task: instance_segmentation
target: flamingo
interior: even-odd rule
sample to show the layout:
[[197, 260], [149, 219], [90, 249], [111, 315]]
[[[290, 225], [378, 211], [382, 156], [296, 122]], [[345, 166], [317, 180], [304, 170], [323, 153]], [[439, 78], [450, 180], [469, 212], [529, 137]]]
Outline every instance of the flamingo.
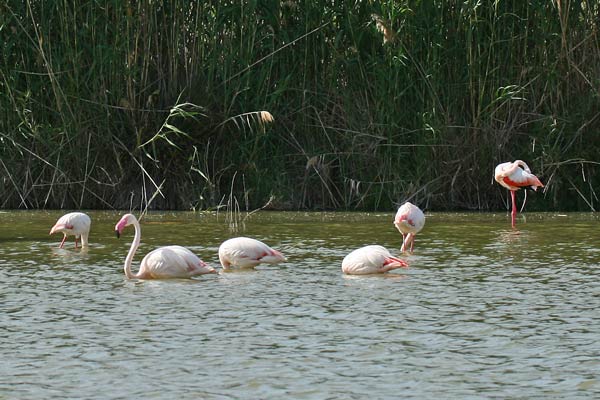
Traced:
[[385, 247], [377, 245], [370, 245], [355, 250], [348, 254], [342, 261], [342, 270], [345, 274], [360, 275], [380, 273], [384, 273], [397, 268], [407, 268], [409, 263], [392, 255]]
[[51, 229], [49, 233], [51, 235], [57, 232], [63, 232], [63, 238], [58, 248], [63, 248], [63, 247], [68, 235], [75, 235], [75, 248], [77, 248], [78, 239], [81, 238], [81, 243], [82, 247], [88, 247], [88, 238], [91, 225], [91, 219], [87, 214], [79, 212], [73, 212], [64, 215], [58, 219], [54, 226]]
[[157, 279], [180, 278], [191, 278], [192, 276], [212, 273], [216, 273], [215, 269], [209, 266], [188, 249], [184, 247], [175, 245], [162, 247], [156, 249], [147, 254], [142, 260], [139, 270], [136, 274], [132, 273], [131, 266], [134, 255], [140, 243], [141, 237], [141, 231], [139, 223], [135, 216], [131, 214], [124, 214], [115, 227], [116, 234], [118, 239], [125, 227], [130, 225], [134, 225], [135, 231], [135, 235], [129, 251], [125, 260], [124, 269], [125, 274], [128, 279]]
[[407, 251], [410, 245], [410, 252], [413, 251], [415, 235], [423, 229], [425, 222], [425, 216], [421, 209], [409, 202], [405, 202], [398, 210], [395, 216], [394, 225], [403, 236], [403, 243], [401, 249], [402, 252]]
[[516, 229], [516, 216], [517, 212], [516, 203], [516, 191], [522, 187], [530, 186], [535, 191], [539, 187], [545, 187], [536, 176], [532, 174], [530, 169], [524, 161], [520, 160], [515, 161], [502, 163], [496, 166], [494, 174], [495, 180], [501, 185], [509, 190], [511, 194], [512, 204], [511, 220], [513, 229]]
[[252, 268], [261, 263], [275, 264], [287, 261], [284, 255], [278, 251], [273, 249], [264, 243], [258, 240], [246, 237], [239, 237], [229, 239], [222, 243], [219, 248], [219, 260], [224, 269], [228, 269], [232, 267], [245, 268]]

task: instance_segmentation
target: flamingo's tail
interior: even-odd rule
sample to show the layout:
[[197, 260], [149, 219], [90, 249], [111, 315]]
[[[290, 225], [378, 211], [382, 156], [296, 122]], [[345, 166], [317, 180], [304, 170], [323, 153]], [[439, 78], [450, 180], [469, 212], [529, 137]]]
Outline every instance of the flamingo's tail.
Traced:
[[531, 175], [531, 176], [528, 180], [528, 184], [533, 190], [537, 190], [537, 187], [544, 187], [544, 186], [537, 176], [533, 175]]

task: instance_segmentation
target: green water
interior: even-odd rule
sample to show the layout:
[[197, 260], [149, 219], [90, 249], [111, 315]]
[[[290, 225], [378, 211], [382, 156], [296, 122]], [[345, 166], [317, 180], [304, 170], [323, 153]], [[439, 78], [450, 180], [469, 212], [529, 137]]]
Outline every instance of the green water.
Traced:
[[142, 244], [134, 261], [134, 270], [145, 253], [160, 245], [178, 244], [188, 247], [209, 264], [218, 267], [217, 246], [227, 238], [243, 235], [258, 238], [284, 253], [289, 261], [278, 266], [259, 266], [255, 271], [210, 275], [191, 280], [127, 281], [122, 266], [134, 232], [129, 228], [119, 240], [113, 233], [120, 212], [88, 212], [93, 221], [88, 250], [74, 249], [71, 238], [62, 250], [57, 248], [62, 235], [48, 236], [48, 231], [62, 212], [0, 212], [0, 354], [0, 399], [98, 398], [191, 399], [461, 398], [592, 398], [600, 396], [600, 222], [595, 214], [528, 214], [518, 218], [519, 235], [511, 231], [508, 214], [450, 214], [428, 213], [425, 228], [416, 241], [414, 255], [406, 256], [411, 268], [380, 276], [348, 277], [341, 274], [341, 260], [349, 251], [367, 244], [381, 244], [398, 255], [402, 238], [392, 225], [393, 213], [258, 213], [251, 216], [232, 233], [223, 214], [183, 213], [150, 214], [142, 221]]

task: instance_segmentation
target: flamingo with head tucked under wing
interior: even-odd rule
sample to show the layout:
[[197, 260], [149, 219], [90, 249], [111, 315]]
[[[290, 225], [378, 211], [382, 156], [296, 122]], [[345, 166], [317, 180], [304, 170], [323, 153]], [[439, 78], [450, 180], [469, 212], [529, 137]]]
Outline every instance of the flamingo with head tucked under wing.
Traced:
[[258, 240], [246, 237], [238, 237], [227, 240], [220, 245], [218, 253], [220, 262], [225, 270], [235, 267], [242, 268], [253, 268], [261, 263], [275, 264], [287, 261], [281, 252], [273, 249], [264, 243]]
[[519, 188], [530, 186], [533, 190], [537, 190], [537, 187], [545, 187], [536, 176], [532, 174], [527, 164], [521, 160], [517, 160], [515, 161], [502, 163], [496, 166], [494, 174], [495, 180], [501, 185], [509, 190], [511, 194], [512, 204], [511, 221], [513, 230], [516, 226], [516, 216], [517, 212], [516, 201], [516, 192]]
[[355, 250], [348, 254], [342, 261], [342, 270], [345, 274], [354, 275], [360, 275], [384, 273], [397, 268], [408, 268], [408, 262], [391, 255], [387, 249], [379, 245], [370, 245]]
[[405, 202], [397, 211], [394, 221], [394, 225], [403, 236], [403, 243], [401, 249], [402, 252], [408, 251], [409, 247], [411, 252], [413, 251], [415, 236], [423, 229], [425, 222], [425, 216], [421, 209], [409, 202]]
[[91, 219], [87, 214], [79, 212], [73, 212], [64, 215], [58, 219], [54, 226], [50, 230], [49, 234], [53, 234], [57, 232], [62, 232], [64, 236], [58, 248], [63, 248], [63, 247], [68, 235], [75, 235], [75, 248], [77, 248], [78, 240], [80, 237], [82, 247], [87, 247], [90, 228], [91, 226]]
[[193, 253], [185, 247], [179, 246], [167, 246], [158, 248], [150, 252], [143, 258], [138, 272], [134, 274], [131, 270], [131, 266], [134, 255], [141, 241], [141, 231], [139, 223], [135, 216], [131, 214], [124, 214], [115, 227], [116, 234], [118, 238], [126, 226], [134, 225], [135, 231], [135, 235], [129, 251], [125, 260], [124, 269], [125, 274], [128, 279], [157, 279], [180, 278], [190, 278], [193, 276], [211, 273], [216, 273], [216, 271], [201, 260]]

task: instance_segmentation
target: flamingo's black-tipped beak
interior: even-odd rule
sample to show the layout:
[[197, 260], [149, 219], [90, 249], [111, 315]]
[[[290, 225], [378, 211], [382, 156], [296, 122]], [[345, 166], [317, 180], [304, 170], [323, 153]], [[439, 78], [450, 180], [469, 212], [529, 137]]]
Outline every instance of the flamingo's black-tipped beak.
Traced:
[[115, 230], [116, 237], [119, 238], [120, 238], [120, 232], [117, 230]]

